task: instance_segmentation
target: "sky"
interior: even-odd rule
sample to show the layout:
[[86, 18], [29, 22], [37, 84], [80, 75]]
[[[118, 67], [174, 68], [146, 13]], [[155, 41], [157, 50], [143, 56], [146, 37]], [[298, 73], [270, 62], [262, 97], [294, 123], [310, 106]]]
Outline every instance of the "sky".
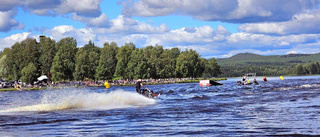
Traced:
[[143, 48], [152, 45], [160, 45], [167, 49], [178, 47], [183, 51], [186, 49], [194, 49], [204, 58], [227, 58], [240, 53], [253, 53], [263, 55], [310, 54], [320, 52], [320, 0], [80, 0], [0, 0], [0, 50], [10, 47], [16, 42], [20, 42], [27, 38], [36, 38], [39, 42], [39, 35], [44, 35], [57, 41], [67, 37], [72, 37], [76, 39], [78, 47], [82, 47], [92, 39], [96, 46], [102, 47], [105, 42], [116, 42], [119, 47], [126, 43], [133, 42], [137, 48]]

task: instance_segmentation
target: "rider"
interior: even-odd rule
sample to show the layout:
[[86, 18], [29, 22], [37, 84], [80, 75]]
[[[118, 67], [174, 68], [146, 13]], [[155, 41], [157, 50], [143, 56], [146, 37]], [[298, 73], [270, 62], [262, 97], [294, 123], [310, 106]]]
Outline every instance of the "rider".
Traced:
[[242, 81], [245, 82], [246, 80], [246, 76], [243, 76], [243, 77]]
[[136, 91], [141, 94], [142, 94], [141, 89], [140, 90], [141, 86], [144, 88], [145, 88], [142, 83], [140, 78], [139, 80], [138, 78], [138, 81], [136, 83]]

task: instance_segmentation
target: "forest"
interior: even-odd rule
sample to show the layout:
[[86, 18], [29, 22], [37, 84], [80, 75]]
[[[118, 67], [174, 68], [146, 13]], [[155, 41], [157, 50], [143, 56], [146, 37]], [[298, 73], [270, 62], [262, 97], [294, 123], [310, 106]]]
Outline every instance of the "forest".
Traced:
[[53, 81], [105, 80], [110, 80], [114, 78], [130, 79], [165, 78], [182, 78], [191, 77], [195, 78], [202, 77], [215, 77], [222, 73], [216, 59], [215, 58], [207, 59], [203, 58], [193, 49], [182, 51], [178, 48], [166, 49], [159, 45], [149, 46], [142, 48], [136, 48], [136, 45], [131, 42], [125, 44], [120, 47], [114, 42], [105, 42], [102, 48], [97, 46], [91, 41], [82, 47], [78, 47], [76, 39], [69, 37], [61, 39], [57, 42], [53, 39], [44, 36], [40, 36], [40, 42], [37, 42], [36, 39], [28, 38], [20, 42], [15, 43], [11, 48], [5, 48], [0, 55], [0, 77], [9, 80], [20, 80], [27, 83], [33, 83], [40, 75], [47, 75]]
[[224, 77], [239, 77], [247, 73], [257, 73], [258, 76], [270, 76], [289, 75], [293, 75], [320, 74], [320, 64], [319, 66], [320, 53], [314, 54], [297, 54], [279, 55], [275, 55], [265, 56], [249, 53], [241, 53], [236, 55], [229, 58], [223, 58], [217, 59], [217, 62], [221, 67], [222, 74], [219, 76]]

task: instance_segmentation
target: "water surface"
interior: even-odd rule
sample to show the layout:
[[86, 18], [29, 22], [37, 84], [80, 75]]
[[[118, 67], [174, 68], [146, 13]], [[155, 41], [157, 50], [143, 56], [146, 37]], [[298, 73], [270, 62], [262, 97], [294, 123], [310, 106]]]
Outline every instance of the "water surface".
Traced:
[[236, 85], [236, 81], [240, 79], [230, 79], [226, 81], [220, 81], [225, 85], [219, 86], [200, 87], [198, 83], [193, 83], [158, 85], [147, 85], [148, 88], [160, 93], [160, 97], [156, 99], [149, 99], [140, 95], [135, 92], [134, 86], [113, 87], [106, 89], [101, 87], [87, 88], [67, 88], [32, 91], [20, 91], [0, 92], [0, 135], [3, 136], [254, 136], [285, 135], [289, 136], [298, 135], [320, 135], [320, 76], [311, 76], [307, 77], [284, 77], [284, 81], [279, 78], [268, 78], [268, 82], [263, 82], [261, 77], [257, 79], [260, 85], [254, 86], [240, 86]]

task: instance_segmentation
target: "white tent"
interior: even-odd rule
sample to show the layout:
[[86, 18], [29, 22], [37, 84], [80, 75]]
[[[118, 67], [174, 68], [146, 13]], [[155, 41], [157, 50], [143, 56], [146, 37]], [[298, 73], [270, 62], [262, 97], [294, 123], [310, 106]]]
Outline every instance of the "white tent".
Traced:
[[37, 78], [39, 82], [40, 81], [41, 81], [45, 79], [48, 79], [46, 75], [43, 75]]

